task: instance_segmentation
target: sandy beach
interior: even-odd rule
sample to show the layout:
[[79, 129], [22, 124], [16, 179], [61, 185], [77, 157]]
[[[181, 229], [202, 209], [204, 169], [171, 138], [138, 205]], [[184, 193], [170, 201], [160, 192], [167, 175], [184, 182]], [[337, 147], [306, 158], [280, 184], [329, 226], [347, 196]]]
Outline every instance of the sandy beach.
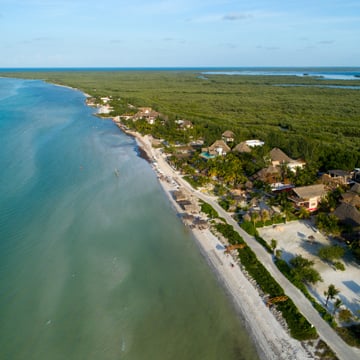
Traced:
[[[209, 229], [201, 229], [194, 227], [192, 232], [202, 254], [214, 272], [216, 277], [229, 296], [238, 314], [244, 322], [258, 350], [260, 358], [265, 360], [276, 359], [315, 359], [314, 348], [308, 344], [302, 343], [294, 339], [289, 335], [284, 322], [277, 318], [277, 314], [270, 311], [256, 287], [256, 283], [247, 277], [243, 272], [236, 258], [224, 253], [224, 246], [220, 239], [213, 234]], [[189, 187], [170, 166], [165, 160], [160, 151], [152, 147], [150, 138], [123, 128], [119, 123], [115, 121], [123, 131], [136, 138], [138, 144], [146, 153], [149, 160], [155, 161], [155, 170], [158, 174], [159, 181], [177, 213], [184, 213], [173, 197], [173, 192], [177, 190], [187, 193], [188, 198], [192, 199], [196, 197]], [[192, 215], [201, 217], [200, 213]]]

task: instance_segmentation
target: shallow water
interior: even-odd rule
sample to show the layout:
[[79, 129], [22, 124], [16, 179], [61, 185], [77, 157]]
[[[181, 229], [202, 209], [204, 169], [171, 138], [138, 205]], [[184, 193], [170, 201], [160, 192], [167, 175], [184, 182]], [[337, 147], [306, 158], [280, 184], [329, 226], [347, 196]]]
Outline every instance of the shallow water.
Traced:
[[0, 170], [0, 272], [0, 359], [7, 359], [222, 359], [257, 359], [254, 346], [204, 260], [200, 255], [192, 236], [180, 222], [162, 191], [149, 165], [136, 155], [134, 140], [122, 134], [111, 121], [99, 119], [92, 115], [93, 110], [84, 105], [84, 96], [79, 92], [37, 81], [0, 79], [0, 133], [1, 139]]

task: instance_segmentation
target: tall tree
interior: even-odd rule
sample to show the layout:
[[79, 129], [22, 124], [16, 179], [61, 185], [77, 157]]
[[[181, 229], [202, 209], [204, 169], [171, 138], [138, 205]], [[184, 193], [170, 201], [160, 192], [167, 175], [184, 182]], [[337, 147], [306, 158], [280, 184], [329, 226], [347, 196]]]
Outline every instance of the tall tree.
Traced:
[[326, 297], [326, 301], [325, 305], [327, 308], [328, 301], [329, 299], [333, 300], [337, 294], [339, 294], [340, 291], [337, 289], [336, 289], [335, 285], [331, 284], [327, 287], [329, 288], [325, 291], [324, 290], [324, 294]]

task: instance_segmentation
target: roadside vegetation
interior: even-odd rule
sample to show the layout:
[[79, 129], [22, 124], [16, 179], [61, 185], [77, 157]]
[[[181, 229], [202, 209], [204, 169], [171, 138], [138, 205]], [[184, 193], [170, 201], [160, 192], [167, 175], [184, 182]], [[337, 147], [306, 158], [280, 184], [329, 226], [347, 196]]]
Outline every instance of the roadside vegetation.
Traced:
[[[247, 246], [237, 252], [242, 265], [248, 273], [256, 282], [264, 293], [266, 294], [271, 298], [281, 297], [285, 295], [284, 291], [281, 287], [272, 277], [262, 264], [257, 258], [253, 251]], [[273, 304], [279, 312], [280, 311], [288, 326], [292, 337], [299, 340], [306, 340], [313, 339], [317, 337], [316, 329], [308, 322], [298, 310], [290, 298], [287, 299], [287, 300]], [[213, 226], [215, 230], [228, 240], [231, 245], [241, 244], [245, 244], [243, 238], [236, 232], [232, 226], [223, 222], [218, 218], [221, 222], [216, 222]], [[216, 210], [212, 208], [209, 204], [203, 202], [201, 205], [202, 211], [207, 214], [210, 218], [218, 217]]]

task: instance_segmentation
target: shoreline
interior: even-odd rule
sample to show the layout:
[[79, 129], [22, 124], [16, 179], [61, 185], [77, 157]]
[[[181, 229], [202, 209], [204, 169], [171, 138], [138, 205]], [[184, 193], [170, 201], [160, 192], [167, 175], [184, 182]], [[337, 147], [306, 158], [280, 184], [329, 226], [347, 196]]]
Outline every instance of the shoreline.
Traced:
[[[257, 350], [259, 358], [263, 360], [288, 359], [295, 360], [315, 359], [314, 349], [305, 348], [303, 343], [292, 338], [288, 332], [276, 318], [273, 312], [267, 308], [265, 302], [256, 288], [256, 284], [251, 282], [231, 255], [226, 255], [223, 250], [224, 243], [207, 228], [190, 227], [193, 237], [202, 255], [231, 302], [237, 315], [242, 321], [244, 326]], [[184, 186], [183, 181], [162, 156], [159, 150], [153, 148], [149, 136], [144, 136], [134, 131], [128, 129], [117, 119], [113, 119], [114, 123], [127, 135], [135, 139], [139, 148], [139, 155], [150, 163], [157, 162], [153, 167], [158, 176], [159, 183], [175, 211], [183, 220], [184, 225], [187, 225], [183, 218], [184, 213], [188, 215], [175, 200], [173, 196], [174, 191], [180, 190], [185, 193], [190, 199], [197, 198], [193, 191]], [[202, 217], [200, 212], [193, 212], [194, 216]]]

